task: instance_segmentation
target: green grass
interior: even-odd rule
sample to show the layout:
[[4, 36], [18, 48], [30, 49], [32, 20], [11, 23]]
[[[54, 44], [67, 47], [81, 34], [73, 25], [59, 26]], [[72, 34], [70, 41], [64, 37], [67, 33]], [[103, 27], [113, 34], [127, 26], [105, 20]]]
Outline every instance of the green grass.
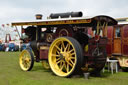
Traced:
[[82, 76], [79, 78], [63, 78], [56, 76], [50, 71], [43, 69], [41, 63], [35, 63], [33, 68], [32, 71], [26, 72], [22, 71], [20, 68], [19, 63], [18, 65], [19, 52], [0, 52], [0, 85], [128, 85], [128, 73], [126, 72], [120, 72], [116, 74], [111, 75], [111, 73], [108, 73], [106, 72], [102, 74], [102, 77], [90, 77], [90, 79], [84, 79], [84, 77]]

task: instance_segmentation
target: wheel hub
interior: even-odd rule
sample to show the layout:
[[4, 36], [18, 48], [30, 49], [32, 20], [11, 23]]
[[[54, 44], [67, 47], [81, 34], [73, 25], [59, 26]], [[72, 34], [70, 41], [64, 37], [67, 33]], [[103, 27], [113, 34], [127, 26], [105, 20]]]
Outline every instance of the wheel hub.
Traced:
[[29, 58], [25, 58], [25, 62], [29, 62], [31, 60]]
[[70, 60], [70, 54], [67, 52], [62, 52], [61, 54], [64, 60], [67, 62]]

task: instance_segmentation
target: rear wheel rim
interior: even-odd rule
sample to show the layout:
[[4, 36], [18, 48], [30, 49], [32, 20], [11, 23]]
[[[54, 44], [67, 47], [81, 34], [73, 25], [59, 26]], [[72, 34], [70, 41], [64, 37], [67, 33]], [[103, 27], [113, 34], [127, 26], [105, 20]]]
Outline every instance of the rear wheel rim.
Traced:
[[68, 76], [74, 71], [76, 64], [77, 59], [76, 56], [76, 50], [73, 45], [72, 42], [67, 39], [63, 37], [57, 39], [51, 44], [49, 52], [49, 63], [52, 70], [56, 75], [60, 76], [64, 76], [64, 77]]

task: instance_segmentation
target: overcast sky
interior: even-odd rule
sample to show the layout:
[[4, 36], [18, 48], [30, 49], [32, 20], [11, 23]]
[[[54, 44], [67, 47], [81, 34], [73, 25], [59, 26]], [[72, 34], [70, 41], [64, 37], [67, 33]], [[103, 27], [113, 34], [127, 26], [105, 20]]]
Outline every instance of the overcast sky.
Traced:
[[0, 25], [10, 23], [14, 21], [27, 21], [35, 20], [35, 14], [39, 14], [37, 13], [43, 14], [43, 18], [46, 19], [46, 17], [50, 15], [50, 13], [70, 12], [73, 11], [82, 11], [84, 14], [84, 16], [88, 16], [103, 15], [103, 14], [111, 16], [117, 18], [124, 17], [128, 17], [128, 0], [1, 0], [0, 5], [0, 11], [1, 9], [0, 16]]

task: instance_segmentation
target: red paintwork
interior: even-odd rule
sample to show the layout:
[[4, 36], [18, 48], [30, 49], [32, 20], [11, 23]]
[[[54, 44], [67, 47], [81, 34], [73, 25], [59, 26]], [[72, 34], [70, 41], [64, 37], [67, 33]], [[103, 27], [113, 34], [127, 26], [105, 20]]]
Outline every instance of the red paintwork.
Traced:
[[[100, 50], [100, 52], [104, 52], [104, 49], [102, 48], [105, 48], [107, 43], [107, 38], [103, 38], [99, 37], [99, 39], [97, 42], [94, 36], [93, 38], [89, 39], [88, 42], [89, 43], [88, 46], [89, 44], [88, 48], [88, 52], [84, 52], [84, 56], [86, 56], [86, 60], [85, 58], [86, 62], [84, 63], [88, 63], [89, 66], [94, 65], [95, 65], [96, 62], [101, 62], [101, 61], [105, 62], [106, 60], [106, 59], [105, 55], [97, 56], [93, 55], [94, 52], [97, 47], [97, 44], [99, 48], [103, 50]], [[100, 60], [97, 60], [98, 59]]]
[[120, 40], [121, 38], [121, 45], [120, 43], [121, 47], [121, 53], [119, 53], [123, 56], [128, 56], [128, 25], [117, 25], [115, 26], [111, 27], [113, 26], [109, 27], [108, 28], [107, 33], [108, 43], [106, 48], [107, 52], [108, 57], [109, 56], [113, 54], [114, 46], [114, 41], [113, 43], [114, 39], [117, 39], [115, 38], [114, 37], [114, 29], [118, 27], [121, 29], [121, 33], [120, 36], [121, 34]]
[[125, 25], [123, 28], [124, 32], [123, 30], [124, 34], [123, 32], [123, 38], [128, 38], [128, 25]]
[[57, 38], [61, 36], [67, 36], [72, 37], [73, 35], [73, 31], [71, 27], [69, 26], [59, 26], [61, 27], [57, 26], [59, 27], [57, 28], [55, 37]]
[[112, 48], [111, 50], [112, 46], [113, 45], [107, 44], [106, 49], [108, 55], [111, 55], [112, 53]]
[[113, 43], [113, 29], [115, 29], [111, 26], [109, 26], [107, 30], [107, 34], [108, 42], [106, 48], [107, 53], [108, 55], [112, 55]]
[[113, 38], [113, 27], [111, 26], [109, 26], [107, 30], [107, 37], [111, 39]]
[[46, 50], [40, 50], [40, 59], [48, 59], [48, 50], [44, 49]]
[[128, 45], [122, 45], [123, 49], [123, 55], [126, 55], [124, 56], [128, 55]]
[[128, 25], [124, 25], [122, 28], [122, 54], [126, 56], [128, 55]]

